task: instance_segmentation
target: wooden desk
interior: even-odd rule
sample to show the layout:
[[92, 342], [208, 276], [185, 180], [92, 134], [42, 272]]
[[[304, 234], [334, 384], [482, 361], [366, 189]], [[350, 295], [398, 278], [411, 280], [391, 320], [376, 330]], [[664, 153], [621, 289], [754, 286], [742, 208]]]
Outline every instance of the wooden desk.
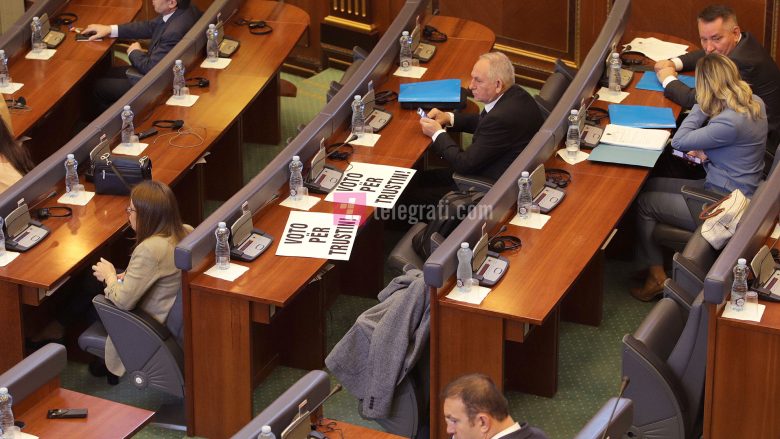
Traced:
[[324, 433], [328, 439], [400, 439], [403, 437], [382, 431], [375, 430], [351, 424], [344, 422], [327, 419], [320, 420], [317, 430]]
[[[25, 59], [25, 55], [29, 52], [29, 47], [22, 50], [9, 61], [10, 73], [13, 81], [25, 84], [22, 88], [12, 95], [4, 95], [6, 99], [24, 96], [31, 111], [12, 110], [11, 115], [12, 125], [17, 138], [26, 135], [31, 135], [33, 128], [47, 118], [52, 109], [67, 98], [69, 94], [107, 54], [114, 39], [106, 38], [100, 42], [76, 42], [73, 34], [64, 25], [60, 30], [66, 33], [66, 38], [56, 50], [56, 54], [49, 60], [43, 61]], [[142, 0], [71, 0], [60, 12], [71, 12], [77, 14], [79, 20], [73, 25], [83, 27], [91, 23], [123, 23], [131, 21], [141, 9]], [[40, 140], [33, 138], [34, 148], [45, 148], [45, 151], [30, 150], [37, 163], [65, 143], [65, 139], [61, 139], [54, 136], [43, 136]], [[56, 113], [56, 117], [68, 118], [58, 126], [72, 125], [80, 111], [70, 111], [70, 116], [64, 111]], [[75, 99], [75, 103], [84, 102], [79, 99]]]
[[[542, 230], [523, 228], [507, 224], [506, 234], [517, 236], [523, 241], [520, 250], [506, 255], [510, 262], [509, 270], [480, 305], [472, 305], [445, 298], [454, 284], [454, 279], [432, 293], [438, 298], [432, 317], [431, 337], [432, 373], [431, 401], [432, 437], [437, 437], [437, 431], [445, 431], [438, 392], [454, 379], [464, 374], [477, 372], [489, 375], [501, 390], [507, 388], [549, 397], [557, 392], [559, 320], [563, 318], [580, 323], [597, 325], [601, 322], [603, 279], [603, 248], [608, 241], [615, 226], [628, 208], [648, 175], [650, 169], [585, 161], [573, 167], [554, 155], [545, 162], [546, 168], [562, 168], [572, 173], [572, 183], [566, 187], [566, 199], [551, 213], [551, 217]], [[676, 117], [681, 110], [679, 106], [664, 98], [662, 93], [634, 89], [641, 73], [637, 73], [627, 91], [631, 94], [621, 103], [628, 104], [672, 107]], [[510, 211], [504, 221], [508, 223], [516, 212]], [[663, 37], [668, 40], [685, 43], [674, 38]]]
[[[780, 438], [780, 423], [776, 415], [780, 409], [780, 327], [780, 303], [760, 301], [766, 308], [760, 322], [749, 322], [725, 318], [721, 314], [727, 305], [720, 306], [720, 311], [715, 304], [708, 305], [711, 316], [718, 315], [714, 325], [710, 324], [710, 343], [714, 349], [714, 361], [708, 365], [708, 374], [712, 371], [712, 395], [706, 397], [711, 407], [706, 416], [705, 433], [711, 438]], [[775, 248], [780, 248], [780, 244], [775, 242]]]
[[[325, 300], [317, 286], [311, 294], [301, 294], [327, 261], [322, 259], [274, 256], [291, 209], [278, 205], [278, 200], [254, 215], [254, 226], [276, 237], [270, 249], [249, 265], [251, 269], [232, 283], [204, 275], [204, 271], [214, 263], [212, 256], [185, 276], [185, 291], [190, 290], [189, 303], [185, 302], [185, 315], [188, 319], [187, 383], [188, 411], [191, 428], [189, 434], [216, 438], [229, 436], [250, 420], [252, 415], [252, 387], [282, 358], [288, 364], [309, 368], [321, 367], [324, 356], [323, 309]], [[430, 22], [449, 36], [448, 42], [439, 45], [435, 57], [426, 66], [428, 70], [422, 80], [455, 77], [467, 82], [474, 61], [493, 46], [494, 34], [482, 25], [464, 20], [437, 16]], [[430, 144], [430, 139], [421, 132], [419, 118], [413, 110], [402, 110], [395, 101], [386, 107], [393, 115], [393, 119], [381, 133], [382, 137], [374, 148], [356, 147], [352, 160], [411, 167]], [[383, 254], [376, 250], [376, 242], [365, 238], [371, 232], [364, 229], [352, 252], [352, 260], [362, 263], [360, 281], [371, 276], [367, 270], [381, 274]], [[386, 83], [377, 85], [377, 90], [398, 90], [399, 78], [390, 76]], [[317, 212], [333, 212], [333, 203], [321, 202], [311, 210]], [[279, 352], [294, 346], [305, 346], [307, 353]], [[345, 139], [347, 131], [339, 131], [330, 139], [331, 143]], [[276, 331], [285, 319], [293, 321], [288, 330]], [[380, 283], [367, 291], [380, 291], [381, 279]], [[374, 209], [367, 208], [362, 213], [369, 216]], [[286, 184], [278, 193], [286, 194]], [[208, 401], [199, 395], [209, 395]]]
[[[281, 65], [309, 24], [308, 15], [297, 7], [278, 2], [253, 0], [244, 5], [239, 13], [266, 20], [276, 31], [264, 37], [251, 38], [229, 24], [225, 28], [241, 39], [242, 45], [228, 69], [222, 71], [193, 69], [193, 73], [209, 77], [212, 85], [208, 91], [193, 90], [193, 94], [202, 94], [199, 100], [193, 107], [159, 107], [150, 112], [154, 118], [183, 119], [193, 126], [206, 128], [206, 136], [202, 144], [192, 148], [178, 148], [167, 145], [167, 137], [152, 145], [153, 137], [148, 140], [150, 146], [142, 153], [152, 158], [154, 178], [169, 184], [176, 184], [202, 154], [212, 147], [239, 118], [242, 109], [260, 93], [264, 85], [275, 82]], [[88, 265], [100, 250], [127, 227], [127, 219], [124, 210], [129, 201], [125, 196], [96, 195], [85, 207], [73, 207], [72, 218], [54, 218], [44, 221], [52, 232], [44, 241], [5, 267], [0, 268], [0, 353], [0, 371], [4, 371], [22, 359], [24, 351], [24, 323], [22, 319], [22, 304], [36, 306], [46, 299], [44, 292], [53, 288], [73, 273]], [[221, 170], [225, 173], [241, 174], [241, 168], [234, 165]], [[197, 195], [204, 192], [196, 187], [189, 187], [188, 191]], [[43, 206], [55, 204], [56, 198], [46, 202]], [[179, 141], [189, 143], [193, 139], [187, 138]], [[95, 190], [91, 184], [87, 184], [87, 190]], [[58, 187], [61, 195], [64, 181]]]
[[[23, 432], [43, 438], [78, 438], [82, 439], [127, 438], [132, 437], [151, 420], [154, 412], [126, 405], [61, 388], [57, 388], [44, 396], [32, 406], [21, 411], [15, 411], [15, 418], [26, 423]], [[88, 408], [88, 417], [84, 419], [46, 419], [47, 411], [54, 408]]]

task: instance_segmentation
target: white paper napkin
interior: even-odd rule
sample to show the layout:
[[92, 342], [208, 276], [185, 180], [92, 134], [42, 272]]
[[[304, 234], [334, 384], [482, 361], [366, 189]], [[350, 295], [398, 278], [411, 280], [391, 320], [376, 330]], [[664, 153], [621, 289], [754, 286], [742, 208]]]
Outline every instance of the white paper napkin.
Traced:
[[94, 196], [96, 192], [85, 191], [81, 191], [76, 197], [72, 197], [67, 193], [63, 194], [58, 200], [58, 203], [63, 204], [68, 204], [72, 205], [83, 206], [87, 204]]
[[28, 52], [25, 56], [26, 59], [39, 60], [47, 60], [54, 56], [57, 50], [53, 49], [43, 49], [40, 53], [33, 53], [32, 51]]
[[249, 270], [249, 267], [241, 265], [231, 263], [228, 269], [224, 270], [218, 269], [216, 265], [211, 267], [210, 269], [205, 272], [205, 274], [213, 277], [225, 280], [232, 282]]
[[19, 83], [11, 82], [5, 87], [0, 87], [0, 93], [7, 94], [12, 94], [19, 90], [23, 87], [24, 83]]
[[630, 93], [622, 91], [618, 94], [615, 94], [606, 87], [601, 87], [597, 92], [599, 97], [598, 100], [613, 103], [619, 103], [623, 101]]
[[408, 71], [403, 71], [399, 66], [394, 73], [394, 76], [410, 78], [418, 79], [422, 77], [427, 70], [427, 68], [423, 67], [415, 66], [411, 66]]
[[231, 62], [231, 58], [219, 58], [213, 62], [209, 62], [208, 60], [204, 60], [200, 65], [201, 68], [212, 69], [225, 69]]
[[127, 155], [134, 156], [138, 156], [148, 147], [148, 143], [142, 143], [136, 142], [134, 143], [121, 143], [115, 148], [111, 151], [115, 154]]
[[568, 157], [568, 154], [564, 147], [557, 151], [558, 156], [559, 156], [566, 162], [571, 165], [575, 165], [579, 163], [588, 159], [589, 155], [588, 153], [582, 151], [582, 150], [578, 151], [577, 156], [574, 160]]
[[18, 257], [20, 253], [6, 250], [4, 254], [0, 257], [0, 267], [4, 267]]
[[485, 298], [492, 289], [477, 285], [472, 285], [469, 292], [460, 292], [457, 286], [456, 286], [448, 293], [446, 297], [453, 300], [479, 305]]
[[180, 96], [179, 98], [172, 96], [166, 101], [166, 105], [174, 106], [191, 107], [198, 100], [199, 96], [190, 94], [182, 98]]
[[363, 133], [358, 136], [354, 141], [348, 142], [352, 145], [371, 147], [375, 146], [381, 136], [380, 134], [372, 133]]
[[536, 229], [542, 229], [545, 224], [550, 220], [550, 216], [545, 214], [539, 213], [533, 213], [526, 218], [522, 218], [516, 214], [514, 218], [509, 223], [516, 226], [531, 228]]
[[280, 205], [291, 208], [301, 210], [308, 211], [320, 201], [320, 198], [312, 196], [306, 195], [302, 196], [300, 200], [294, 200], [289, 197], [280, 203]]

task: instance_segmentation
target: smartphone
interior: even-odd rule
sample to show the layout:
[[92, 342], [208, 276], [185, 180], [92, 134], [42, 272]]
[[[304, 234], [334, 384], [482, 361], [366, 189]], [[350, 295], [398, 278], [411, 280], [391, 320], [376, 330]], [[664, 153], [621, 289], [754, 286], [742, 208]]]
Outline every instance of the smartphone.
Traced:
[[63, 408], [59, 409], [52, 409], [48, 410], [47, 415], [47, 419], [62, 419], [83, 418], [87, 418], [88, 410], [85, 408]]
[[681, 159], [697, 164], [701, 164], [702, 162], [700, 158], [686, 154], [685, 152], [674, 149], [672, 149], [672, 155]]
[[427, 118], [428, 116], [422, 108], [418, 107], [417, 112], [417, 113], [420, 117], [421, 118]]

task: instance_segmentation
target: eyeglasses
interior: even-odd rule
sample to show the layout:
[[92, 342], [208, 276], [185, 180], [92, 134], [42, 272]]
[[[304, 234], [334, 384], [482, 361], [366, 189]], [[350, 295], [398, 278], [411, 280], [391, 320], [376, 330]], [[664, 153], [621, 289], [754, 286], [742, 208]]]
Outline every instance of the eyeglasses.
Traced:
[[130, 206], [127, 206], [126, 209], [127, 214], [129, 215], [136, 211], [136, 209]]

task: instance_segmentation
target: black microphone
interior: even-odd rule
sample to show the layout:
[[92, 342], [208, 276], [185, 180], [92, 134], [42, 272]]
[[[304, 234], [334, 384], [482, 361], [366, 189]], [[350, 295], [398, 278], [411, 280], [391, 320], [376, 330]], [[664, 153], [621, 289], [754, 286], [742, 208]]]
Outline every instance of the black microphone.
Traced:
[[610, 416], [602, 434], [601, 439], [605, 439], [610, 425], [612, 421], [617, 407], [619, 403], [619, 401], [628, 385], [630, 382], [629, 376], [623, 376], [621, 385], [619, 393], [615, 404], [612, 409]]

